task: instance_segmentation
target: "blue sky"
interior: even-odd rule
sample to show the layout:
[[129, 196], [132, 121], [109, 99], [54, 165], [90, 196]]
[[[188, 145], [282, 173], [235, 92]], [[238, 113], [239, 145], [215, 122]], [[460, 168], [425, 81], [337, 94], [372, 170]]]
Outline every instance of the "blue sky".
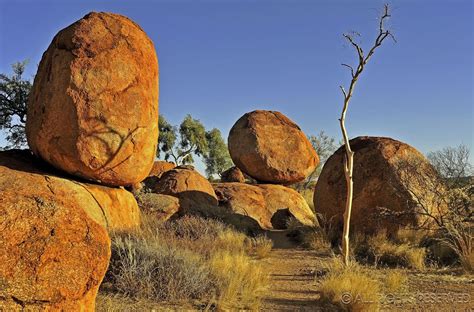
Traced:
[[[91, 11], [106, 11], [124, 14], [140, 24], [155, 43], [160, 65], [160, 113], [177, 125], [187, 113], [202, 121], [209, 128], [218, 127], [226, 137], [230, 128], [243, 113], [256, 109], [278, 110], [297, 122], [307, 134], [315, 134], [321, 130], [338, 139], [342, 138], [337, 124], [343, 100], [338, 85], [347, 85], [350, 76], [340, 64], [356, 62], [354, 51], [343, 41], [342, 32], [356, 30], [362, 34], [362, 42], [366, 46], [372, 42], [376, 32], [376, 20], [383, 1], [234, 1], [230, 0], [212, 1], [18, 1], [0, 0], [0, 72], [9, 72], [12, 62], [29, 58], [28, 75], [34, 75], [41, 56], [57, 32]], [[389, 136], [408, 143], [425, 152], [464, 143], [474, 152], [473, 129], [473, 5], [471, 0], [405, 0], [392, 2], [393, 17], [390, 23], [398, 42], [388, 42], [378, 50], [360, 79], [348, 113], [347, 125], [350, 137], [362, 135]]]

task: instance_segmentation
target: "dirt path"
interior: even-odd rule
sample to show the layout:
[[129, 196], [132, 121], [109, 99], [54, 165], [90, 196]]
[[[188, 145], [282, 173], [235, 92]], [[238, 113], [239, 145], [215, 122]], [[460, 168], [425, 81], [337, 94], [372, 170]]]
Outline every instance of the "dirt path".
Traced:
[[280, 231], [276, 232], [270, 232], [266, 235], [274, 241], [274, 248], [269, 257], [265, 261], [268, 265], [271, 277], [271, 286], [262, 306], [262, 311], [323, 311], [318, 300], [319, 296], [314, 277], [313, 268], [320, 266], [320, 262], [325, 260], [312, 251], [299, 248], [287, 237], [285, 231]]

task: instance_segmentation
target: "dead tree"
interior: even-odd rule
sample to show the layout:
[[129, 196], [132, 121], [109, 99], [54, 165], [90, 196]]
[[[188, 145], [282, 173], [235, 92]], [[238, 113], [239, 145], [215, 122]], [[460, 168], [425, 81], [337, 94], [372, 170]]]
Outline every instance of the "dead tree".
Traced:
[[377, 48], [381, 46], [384, 40], [389, 37], [395, 41], [393, 34], [388, 30], [385, 29], [384, 24], [387, 19], [391, 17], [389, 5], [385, 3], [383, 12], [379, 19], [378, 35], [368, 53], [366, 55], [359, 42], [355, 40], [354, 36], [361, 36], [357, 33], [343, 34], [344, 38], [355, 48], [358, 56], [358, 63], [357, 68], [347, 64], [341, 64], [349, 69], [352, 78], [347, 92], [341, 84], [340, 88], [344, 97], [343, 109], [339, 120], [345, 146], [345, 157], [344, 170], [347, 188], [346, 199], [346, 203], [344, 215], [344, 221], [342, 243], [342, 248], [345, 265], [349, 265], [349, 236], [353, 194], [353, 165], [354, 153], [350, 146], [349, 139], [345, 125], [345, 119], [350, 100], [353, 94], [355, 86], [366, 65], [374, 53]]

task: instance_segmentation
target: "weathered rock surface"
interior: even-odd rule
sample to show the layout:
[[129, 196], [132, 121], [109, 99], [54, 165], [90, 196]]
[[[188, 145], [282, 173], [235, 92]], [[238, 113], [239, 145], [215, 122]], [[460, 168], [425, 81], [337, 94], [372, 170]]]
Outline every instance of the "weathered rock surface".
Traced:
[[155, 161], [149, 174], [147, 175], [150, 177], [152, 176], [160, 178], [162, 175], [164, 173], [175, 168], [176, 166], [174, 163], [165, 161], [158, 160], [156, 161]]
[[245, 177], [241, 170], [238, 168], [234, 166], [223, 172], [222, 171], [221, 178], [221, 182], [234, 182], [245, 183], [246, 181]]
[[27, 151], [0, 152], [0, 285], [0, 311], [94, 311], [95, 299], [99, 286], [105, 274], [110, 256], [110, 240], [105, 228], [96, 222], [86, 212], [88, 205], [97, 205], [84, 186], [50, 175], [43, 174], [31, 167], [32, 161]]
[[[33, 156], [26, 150], [12, 150], [10, 151], [0, 152], [0, 165], [10, 169], [12, 174], [18, 175], [19, 180], [24, 174], [35, 178], [29, 188], [34, 189], [38, 182], [44, 183], [48, 182], [47, 186], [53, 194], [58, 194], [65, 197], [72, 204], [79, 203], [81, 208], [95, 221], [106, 228], [110, 231], [121, 230], [129, 230], [138, 227], [140, 223], [140, 213], [137, 202], [131, 193], [121, 188], [115, 188], [77, 181], [57, 170]], [[0, 184], [4, 178], [0, 177]], [[4, 187], [9, 187], [6, 183]]]
[[199, 211], [203, 213], [213, 209], [217, 206], [217, 197], [210, 182], [191, 167], [187, 166], [180, 166], [164, 173], [153, 189], [153, 192], [160, 194], [169, 195], [179, 198], [181, 210], [180, 213], [185, 214]]
[[[416, 181], [421, 177], [429, 185], [434, 185], [437, 176], [434, 170], [423, 155], [411, 146], [391, 138], [377, 137], [358, 137], [350, 141], [351, 147], [355, 151], [354, 162], [354, 190], [351, 226], [352, 231], [371, 233], [384, 229], [390, 234], [396, 232], [399, 227], [405, 225], [416, 226], [427, 220], [427, 218], [415, 213], [416, 207], [412, 192], [422, 194], [424, 191]], [[335, 226], [342, 227], [342, 215], [345, 209], [346, 193], [346, 184], [343, 170], [344, 156], [344, 146], [336, 151], [328, 160], [324, 166], [315, 188], [314, 199], [315, 210], [320, 213]], [[424, 197], [426, 207], [439, 206], [434, 204], [434, 198]], [[380, 213], [381, 209], [396, 215], [395, 219], [391, 218], [385, 218]], [[404, 163], [413, 163], [417, 164], [407, 172], [408, 168], [402, 168]], [[410, 172], [419, 171], [423, 176], [410, 176]], [[411, 186], [411, 191], [407, 189], [407, 181]]]
[[175, 168], [177, 166], [173, 163], [159, 160], [154, 162], [153, 166], [147, 178], [142, 182], [144, 186], [146, 188], [151, 190], [155, 188], [158, 182], [163, 174], [164, 173]]
[[250, 176], [262, 182], [288, 184], [302, 181], [315, 169], [319, 162], [318, 156], [306, 136], [294, 122], [279, 112], [271, 111], [256, 110], [241, 117], [234, 125], [230, 131], [228, 141], [230, 155], [237, 167]]
[[217, 183], [213, 184], [217, 196], [219, 201], [219, 206], [224, 208], [229, 212], [249, 217], [257, 221], [262, 229], [271, 229], [272, 227], [271, 219], [272, 215], [267, 209], [264, 195], [262, 189], [255, 185], [251, 185], [242, 183], [237, 183]]
[[267, 184], [258, 186], [262, 189], [266, 205], [266, 209], [271, 215], [271, 223], [274, 229], [283, 229], [287, 228], [287, 222], [292, 218], [303, 225], [310, 226], [319, 226], [318, 222], [314, 213], [311, 209], [302, 195], [293, 189], [279, 185], [271, 185]]
[[219, 206], [226, 208], [227, 211], [246, 216], [256, 220], [262, 229], [282, 229], [287, 228], [287, 223], [290, 218], [294, 218], [303, 225], [314, 226], [318, 225], [315, 215], [309, 207], [305, 200], [299, 193], [292, 189], [278, 185], [252, 185], [241, 183], [217, 183], [213, 185], [219, 200]]
[[174, 215], [178, 213], [180, 207], [178, 198], [173, 196], [160, 194], [150, 193], [146, 193], [144, 194], [140, 194], [137, 198], [138, 204], [142, 212], [153, 215], [155, 217], [159, 220], [164, 221], [168, 220]]
[[56, 167], [76, 176], [110, 185], [128, 185], [142, 181], [149, 174], [155, 156], [158, 134], [158, 63], [153, 43], [138, 25], [124, 16], [108, 13], [89, 13], [83, 18], [58, 33], [42, 57], [29, 99], [26, 129], [29, 146], [34, 153]]

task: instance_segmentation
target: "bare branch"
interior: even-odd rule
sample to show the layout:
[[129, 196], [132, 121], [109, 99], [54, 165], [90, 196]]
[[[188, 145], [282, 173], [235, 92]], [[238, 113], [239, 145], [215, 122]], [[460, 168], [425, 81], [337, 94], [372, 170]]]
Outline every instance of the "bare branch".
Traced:
[[351, 76], [354, 77], [354, 68], [350, 65], [343, 63], [341, 65], [346, 67], [350, 69], [351, 73]]

